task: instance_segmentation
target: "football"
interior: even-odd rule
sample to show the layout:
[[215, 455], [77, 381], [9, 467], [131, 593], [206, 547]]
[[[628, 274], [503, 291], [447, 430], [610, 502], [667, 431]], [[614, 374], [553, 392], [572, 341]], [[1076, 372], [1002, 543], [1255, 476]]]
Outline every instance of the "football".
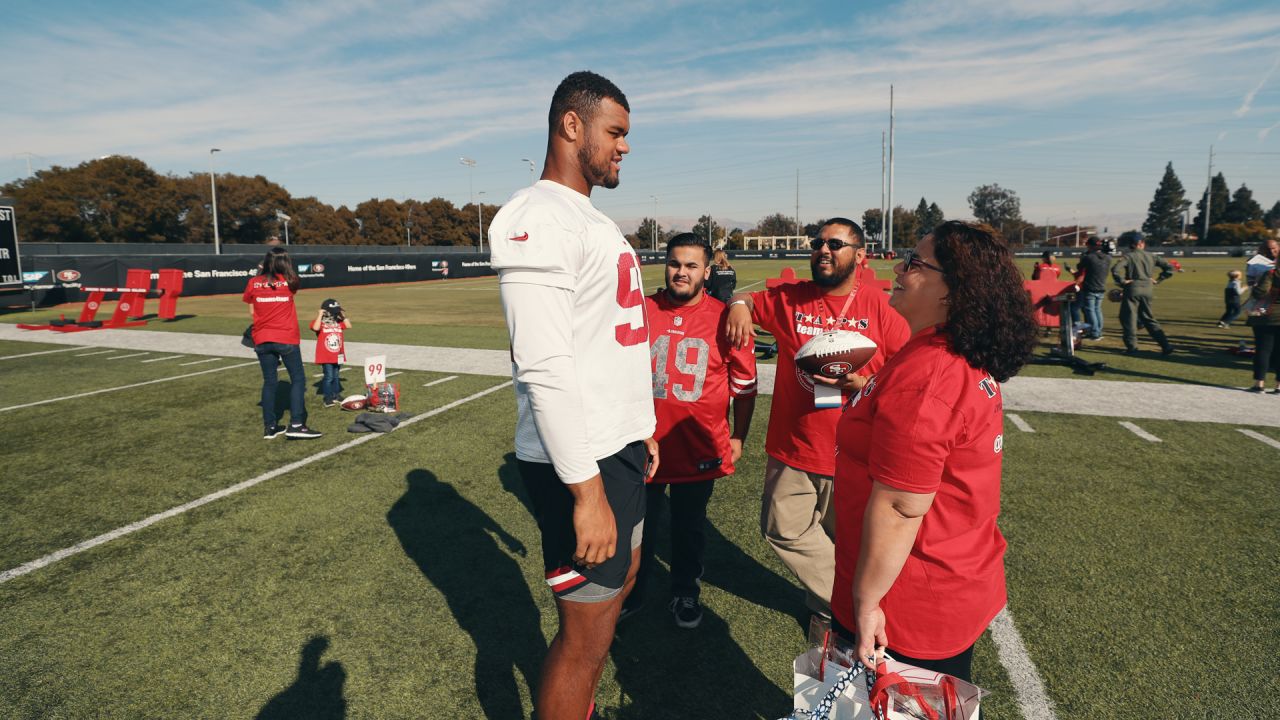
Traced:
[[363, 395], [350, 395], [342, 400], [341, 404], [342, 410], [357, 411], [365, 409], [368, 403], [367, 397]]
[[837, 330], [822, 333], [809, 340], [795, 353], [795, 361], [798, 367], [808, 373], [835, 379], [856, 371], [861, 368], [875, 356], [877, 349], [875, 342], [858, 332]]

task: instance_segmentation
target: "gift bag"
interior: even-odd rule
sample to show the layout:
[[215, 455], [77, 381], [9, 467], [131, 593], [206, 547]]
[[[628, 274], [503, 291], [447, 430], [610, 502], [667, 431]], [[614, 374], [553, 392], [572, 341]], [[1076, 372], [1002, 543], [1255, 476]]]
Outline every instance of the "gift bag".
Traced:
[[399, 411], [399, 400], [400, 392], [397, 383], [380, 382], [367, 386], [368, 394], [367, 409], [376, 412], [393, 413]]
[[[796, 658], [793, 666], [795, 689], [793, 714], [787, 720], [974, 720], [977, 716], [981, 697], [986, 693], [981, 688], [951, 676], [899, 662], [886, 655], [873, 672], [853, 658], [853, 648], [828, 630], [821, 637], [816, 646]], [[817, 628], [811, 628], [811, 637], [816, 634]]]

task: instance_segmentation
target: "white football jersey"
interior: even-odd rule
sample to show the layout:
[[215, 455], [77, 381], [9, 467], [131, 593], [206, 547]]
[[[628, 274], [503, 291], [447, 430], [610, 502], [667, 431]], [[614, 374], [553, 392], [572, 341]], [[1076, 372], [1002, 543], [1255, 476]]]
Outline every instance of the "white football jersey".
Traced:
[[563, 483], [586, 481], [598, 472], [597, 461], [615, 453], [631, 442], [652, 436], [656, 423], [652, 401], [648, 336], [639, 259], [614, 222], [592, 205], [588, 197], [554, 181], [543, 180], [514, 194], [490, 223], [491, 265], [499, 273], [501, 297], [511, 339], [518, 415], [515, 444], [518, 459], [552, 463]]

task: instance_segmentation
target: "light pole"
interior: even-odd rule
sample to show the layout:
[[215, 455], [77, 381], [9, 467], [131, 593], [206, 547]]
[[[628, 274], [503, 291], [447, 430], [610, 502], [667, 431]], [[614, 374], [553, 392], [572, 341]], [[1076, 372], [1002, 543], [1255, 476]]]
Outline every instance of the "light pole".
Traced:
[[[469, 198], [471, 203], [475, 204], [474, 185], [474, 168], [476, 165], [476, 161], [468, 157], [464, 156], [459, 159], [460, 164], [469, 167]], [[482, 238], [479, 238], [480, 243], [482, 244]]]
[[277, 219], [284, 222], [284, 235], [285, 245], [289, 246], [289, 232], [288, 228], [291, 217], [281, 211], [277, 211]]
[[211, 199], [215, 250], [215, 255], [220, 255], [220, 243], [217, 214], [216, 187], [214, 170], [213, 165], [213, 154], [221, 151], [218, 147], [209, 149], [210, 159], [209, 161], [210, 167]]
[[411, 247], [411, 220], [413, 207], [409, 205], [406, 221], [406, 245]]
[[522, 158], [522, 162], [528, 163], [530, 171], [531, 179], [531, 183], [536, 182], [535, 173], [535, 168], [536, 166], [534, 161], [530, 159], [526, 158]]
[[658, 197], [655, 195], [650, 195], [654, 203], [654, 210], [653, 223], [651, 229], [651, 235], [652, 249], [655, 253], [657, 250], [657, 233], [658, 223], [657, 219], [658, 205]]
[[[479, 252], [483, 254], [483, 225], [482, 202], [477, 202], [478, 224]], [[480, 191], [477, 196], [482, 198], [485, 194], [484, 191]]]

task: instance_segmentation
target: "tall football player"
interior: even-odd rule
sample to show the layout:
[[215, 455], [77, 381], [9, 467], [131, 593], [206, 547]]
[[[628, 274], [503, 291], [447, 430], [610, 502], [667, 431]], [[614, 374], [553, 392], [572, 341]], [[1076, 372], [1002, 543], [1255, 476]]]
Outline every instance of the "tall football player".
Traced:
[[[723, 337], [724, 304], [703, 291], [710, 273], [711, 249], [702, 238], [689, 232], [672, 237], [667, 246], [666, 287], [647, 298], [653, 380], [652, 388], [657, 420], [656, 434], [663, 462], [647, 489], [647, 508], [640, 569], [634, 590], [623, 605], [626, 615], [639, 609], [652, 565], [657, 523], [668, 488], [670, 492], [671, 528], [671, 598], [669, 607], [679, 628], [696, 628], [703, 616], [699, 600], [707, 507], [717, 478], [731, 475], [743, 449], [755, 405], [756, 387], [755, 358], [751, 348], [735, 348]], [[733, 419], [732, 433], [728, 421], [731, 398]]]
[[[766, 442], [767, 464], [761, 516], [761, 533], [806, 589], [810, 609], [828, 615], [835, 568], [835, 519], [831, 509], [835, 454], [835, 431], [842, 395], [830, 389], [833, 385], [846, 395], [857, 389], [909, 340], [910, 329], [901, 316], [890, 308], [884, 292], [869, 286], [864, 289], [855, 270], [865, 261], [864, 235], [857, 223], [842, 217], [827, 221], [812, 242], [810, 263], [813, 280], [783, 285], [763, 291], [735, 295], [730, 303], [726, 332], [736, 347], [751, 345], [754, 323], [775, 335], [779, 349], [773, 399]], [[793, 354], [813, 336], [829, 330], [858, 331], [878, 345], [878, 353], [865, 367], [837, 382], [798, 370]]]
[[548, 147], [541, 181], [512, 195], [490, 226], [492, 265], [498, 272], [501, 300], [510, 336], [518, 416], [515, 443], [518, 466], [540, 528], [547, 582], [555, 596], [560, 626], [546, 657], [534, 702], [539, 719], [588, 718], [622, 603], [638, 568], [645, 506], [644, 479], [658, 467], [657, 443], [652, 440], [655, 422], [650, 386], [648, 335], [638, 258], [616, 225], [590, 203], [593, 187], [616, 188], [622, 155], [628, 153], [629, 105], [616, 85], [594, 73], [578, 72], [565, 77], [554, 93], [550, 109]]

